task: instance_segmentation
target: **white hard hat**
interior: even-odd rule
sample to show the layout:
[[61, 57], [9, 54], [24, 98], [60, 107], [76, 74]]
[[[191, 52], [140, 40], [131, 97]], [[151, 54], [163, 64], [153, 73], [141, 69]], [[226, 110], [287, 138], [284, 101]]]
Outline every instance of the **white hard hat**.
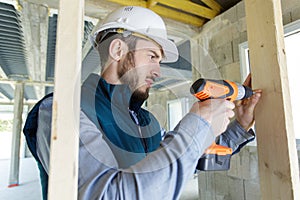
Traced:
[[175, 44], [167, 38], [167, 33], [165, 25], [161, 17], [149, 9], [141, 7], [135, 6], [128, 6], [122, 7], [117, 9], [108, 15], [103, 21], [99, 28], [94, 34], [94, 41], [99, 32], [106, 30], [113, 29], [124, 29], [125, 31], [129, 31], [143, 35], [153, 40], [161, 46], [164, 53], [164, 57], [161, 61], [167, 63], [172, 62], [176, 62], [178, 58], [178, 50]]

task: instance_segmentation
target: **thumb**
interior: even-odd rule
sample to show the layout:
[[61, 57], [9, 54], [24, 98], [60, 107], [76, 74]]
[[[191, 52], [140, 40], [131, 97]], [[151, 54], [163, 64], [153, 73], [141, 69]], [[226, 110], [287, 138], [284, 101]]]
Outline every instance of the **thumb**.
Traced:
[[259, 90], [257, 91], [253, 91], [256, 93], [250, 97], [250, 98], [249, 108], [252, 112], [259, 101], [261, 97], [261, 89], [259, 92]]

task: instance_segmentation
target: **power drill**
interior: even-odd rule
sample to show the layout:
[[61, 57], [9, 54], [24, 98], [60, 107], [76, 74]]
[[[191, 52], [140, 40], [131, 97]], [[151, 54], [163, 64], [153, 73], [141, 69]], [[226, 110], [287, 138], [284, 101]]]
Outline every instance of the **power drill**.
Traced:
[[[245, 99], [250, 97], [254, 94], [251, 88], [231, 81], [226, 80], [222, 80], [204, 79], [201, 78], [194, 82], [190, 88], [190, 92], [197, 98], [201, 101], [204, 101], [208, 99], [226, 99], [232, 101]], [[215, 142], [207, 149], [199, 160], [197, 165], [197, 169], [203, 171], [215, 171], [228, 170], [230, 167], [230, 160], [232, 153], [232, 149], [228, 147], [219, 145], [218, 146]]]

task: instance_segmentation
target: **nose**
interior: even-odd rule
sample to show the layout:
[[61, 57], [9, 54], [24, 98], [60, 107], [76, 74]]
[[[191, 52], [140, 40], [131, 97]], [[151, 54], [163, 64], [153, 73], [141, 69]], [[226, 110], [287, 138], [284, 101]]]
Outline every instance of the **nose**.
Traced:
[[153, 71], [152, 69], [151, 74], [154, 78], [157, 78], [161, 76], [160, 66], [159, 62], [157, 65], [156, 63], [153, 67]]

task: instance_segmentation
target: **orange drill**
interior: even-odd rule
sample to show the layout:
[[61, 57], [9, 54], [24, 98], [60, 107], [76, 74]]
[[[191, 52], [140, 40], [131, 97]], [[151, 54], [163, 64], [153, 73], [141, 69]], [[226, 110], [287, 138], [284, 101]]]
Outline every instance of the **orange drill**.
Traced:
[[[201, 79], [196, 80], [190, 88], [190, 92], [197, 98], [201, 101], [204, 101], [208, 99], [226, 99], [232, 101], [245, 99], [251, 97], [253, 93], [252, 89], [248, 87], [231, 81], [225, 80]], [[204, 153], [203, 156], [199, 159], [197, 167], [198, 170], [207, 171], [228, 170], [230, 167], [230, 160], [232, 153], [232, 149], [224, 146], [218, 145], [214, 142]]]

